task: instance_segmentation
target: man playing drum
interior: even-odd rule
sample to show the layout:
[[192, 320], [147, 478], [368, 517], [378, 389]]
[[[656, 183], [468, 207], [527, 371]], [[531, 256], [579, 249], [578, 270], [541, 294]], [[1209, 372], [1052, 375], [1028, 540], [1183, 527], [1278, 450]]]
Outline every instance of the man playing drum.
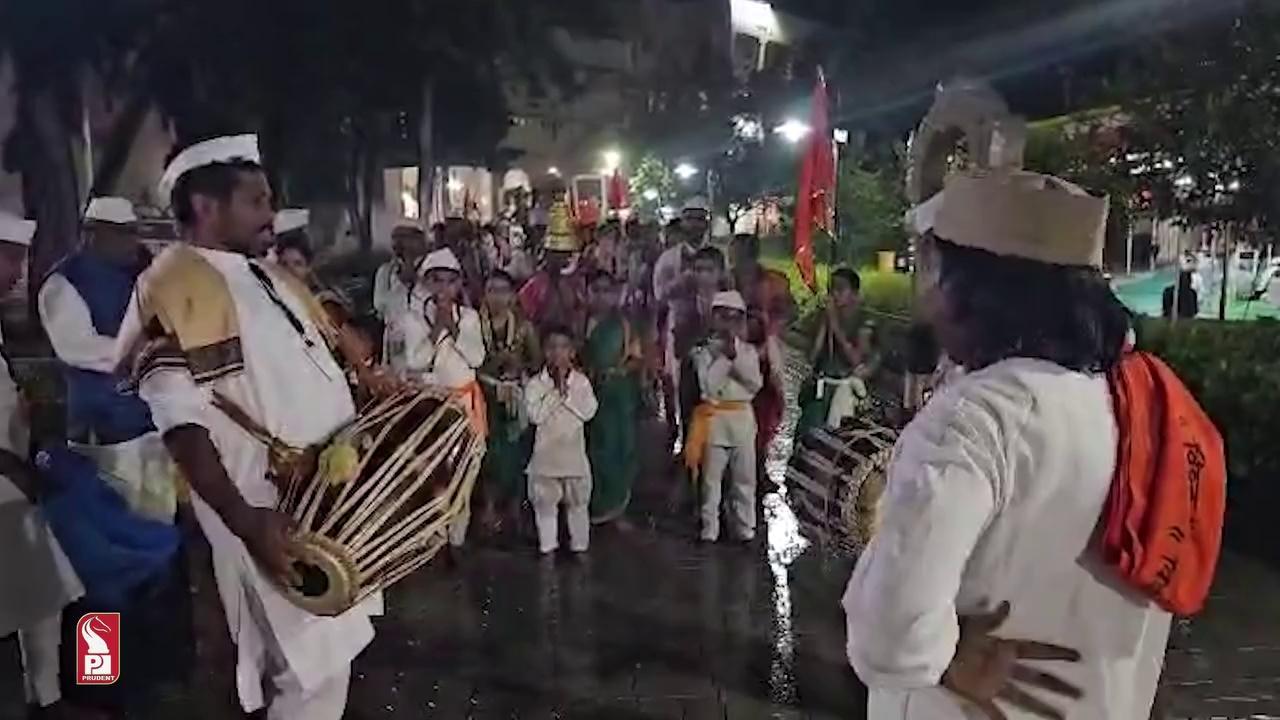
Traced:
[[[256, 136], [215, 137], [187, 148], [174, 158], [161, 180], [160, 197], [170, 198], [185, 241], [166, 249], [140, 277], [117, 340], [117, 357], [132, 364], [134, 378], [169, 449], [194, 491], [193, 508], [212, 548], [215, 577], [238, 657], [236, 676], [240, 701], [246, 712], [265, 707], [271, 719], [338, 720], [345, 710], [351, 662], [373, 638], [370, 616], [381, 612], [380, 594], [336, 617], [317, 617], [293, 605], [277, 589], [272, 579], [290, 575], [290, 519], [274, 510], [280, 492], [272, 479], [284, 472], [265, 444], [246, 431], [245, 417], [279, 441], [295, 447], [314, 447], [356, 414], [346, 377], [325, 342], [335, 338], [319, 304], [303, 285], [270, 264], [257, 262], [270, 239], [273, 217], [271, 190], [260, 162]], [[271, 687], [264, 698], [264, 677]]]

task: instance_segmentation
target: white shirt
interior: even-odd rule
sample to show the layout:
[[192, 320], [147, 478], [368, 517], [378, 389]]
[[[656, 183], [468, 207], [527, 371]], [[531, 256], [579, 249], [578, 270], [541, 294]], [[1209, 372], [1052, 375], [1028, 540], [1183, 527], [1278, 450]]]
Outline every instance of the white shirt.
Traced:
[[665, 250], [655, 263], [653, 276], [655, 300], [660, 304], [668, 302], [683, 278], [683, 269], [684, 255], [687, 251], [685, 243], [679, 243], [674, 246]]
[[[1118, 584], [1094, 559], [1092, 541], [1115, 468], [1117, 435], [1105, 378], [1076, 373], [1039, 360], [1013, 359], [961, 376], [932, 399], [901, 436], [892, 461], [877, 534], [859, 560], [844, 596], [849, 661], [870, 689], [868, 710], [872, 720], [983, 718], [937, 684], [953, 656], [958, 638], [958, 616], [990, 609], [1005, 600], [1013, 610], [998, 636], [1049, 642], [1080, 650], [1081, 663], [1031, 663], [1083, 689], [1085, 697], [1077, 702], [1057, 701], [1069, 720], [1147, 720], [1159, 675], [1171, 616]], [[1010, 720], [1032, 717], [1004, 704]]]
[[[152, 372], [141, 382], [140, 395], [150, 405], [155, 424], [162, 433], [183, 425], [197, 425], [207, 429], [231, 480], [250, 506], [275, 507], [278, 497], [276, 486], [266, 479], [268, 465], [267, 450], [210, 403], [214, 389], [228, 397], [273, 435], [298, 447], [320, 442], [354, 418], [355, 409], [343, 372], [328, 350], [305, 305], [282, 280], [273, 283], [279, 297], [301, 323], [306, 334], [300, 335], [249, 268], [249, 261], [241, 255], [199, 248], [195, 249], [224, 277], [233, 300], [241, 337], [244, 370], [197, 387], [187, 369], [163, 369]], [[197, 495], [192, 497], [196, 515], [211, 546], [218, 588], [238, 655], [237, 680], [242, 706], [249, 712], [263, 706], [262, 679], [267, 669], [267, 647], [280, 647], [287, 668], [306, 689], [314, 689], [344, 669], [374, 636], [369, 616], [382, 612], [379, 595], [336, 618], [318, 617], [290, 604], [258, 567], [241, 542]], [[138, 335], [140, 325], [135, 295], [117, 338], [117, 355], [126, 358]], [[149, 274], [166, 266], [163, 253], [137, 281], [144, 288]], [[282, 272], [264, 264], [269, 275]]]
[[454, 305], [454, 317], [457, 329], [456, 336], [445, 332], [433, 340], [437, 308], [433, 301], [427, 304], [423, 312], [406, 313], [402, 320], [407, 354], [406, 365], [407, 375], [425, 384], [454, 389], [465, 387], [475, 380], [475, 371], [484, 362], [485, 351], [479, 315], [473, 308]]
[[732, 361], [718, 352], [719, 340], [714, 340], [694, 350], [693, 359], [702, 399], [706, 401], [748, 402], [746, 409], [717, 412], [710, 422], [709, 444], [719, 447], [742, 447], [755, 444], [757, 431], [754, 412], [749, 404], [764, 385], [758, 352], [750, 343], [735, 339], [736, 357]]
[[418, 285], [406, 285], [400, 278], [396, 270], [397, 262], [393, 260], [381, 265], [375, 275], [373, 293], [373, 305], [375, 312], [384, 322], [383, 345], [383, 359], [394, 371], [401, 372], [407, 367], [407, 349], [403, 324], [406, 316], [420, 312], [427, 298]]
[[530, 475], [556, 478], [573, 477], [590, 477], [591, 471], [585, 443], [584, 425], [593, 418], [597, 410], [597, 401], [592, 387], [586, 376], [577, 370], [571, 371], [566, 384], [568, 392], [560, 393], [548, 371], [544, 370], [528, 381], [525, 395], [526, 409], [530, 423], [536, 426], [534, 450], [527, 471]]
[[43, 323], [57, 357], [69, 366], [96, 372], [111, 373], [115, 370], [115, 337], [98, 334], [93, 324], [89, 307], [75, 287], [60, 273], [55, 272], [48, 277], [38, 294], [38, 308]]

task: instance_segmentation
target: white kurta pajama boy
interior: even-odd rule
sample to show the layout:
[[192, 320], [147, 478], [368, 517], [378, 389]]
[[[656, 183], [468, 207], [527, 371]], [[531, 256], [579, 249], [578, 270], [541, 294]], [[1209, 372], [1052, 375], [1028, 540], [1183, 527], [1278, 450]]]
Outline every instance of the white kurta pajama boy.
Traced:
[[[211, 404], [214, 391], [231, 400], [275, 437], [298, 448], [318, 444], [353, 418], [355, 411], [347, 381], [312, 319], [312, 310], [279, 271], [235, 253], [179, 245], [164, 252], [139, 279], [135, 298], [121, 331], [119, 348], [129, 348], [142, 330], [139, 313], [153, 279], [162, 275], [175, 253], [197, 253], [225, 282], [238, 324], [239, 337], [209, 349], [221, 362], [205, 367], [194, 367], [181, 355], [161, 353], [139, 370], [140, 394], [150, 405], [157, 428], [163, 432], [191, 424], [206, 428], [232, 481], [249, 506], [274, 508], [279, 497], [275, 484], [268, 480], [268, 449]], [[237, 684], [242, 705], [247, 712], [269, 705], [268, 718], [319, 720], [343, 716], [351, 662], [374, 637], [370, 616], [382, 613], [382, 597], [376, 596], [338, 617], [315, 616], [287, 601], [237, 538], [197, 494], [191, 499], [196, 516], [212, 548], [215, 576], [232, 638], [237, 646]], [[262, 681], [267, 675], [277, 690], [271, 698], [263, 698]], [[300, 334], [277, 301], [287, 307], [304, 331]]]
[[586, 552], [589, 548], [589, 507], [592, 490], [592, 474], [585, 441], [585, 425], [595, 416], [598, 406], [590, 380], [578, 370], [570, 371], [564, 393], [557, 387], [549, 372], [545, 370], [529, 380], [524, 396], [529, 422], [536, 427], [534, 448], [528, 468], [529, 496], [534, 509], [541, 553], [548, 554], [558, 549], [559, 524], [558, 519], [560, 504], [564, 505], [572, 552]]
[[[939, 684], [957, 649], [960, 616], [989, 612], [999, 602], [1010, 602], [1011, 612], [997, 636], [1047, 642], [1079, 650], [1079, 663], [1023, 663], [1057, 675], [1083, 691], [1082, 699], [1054, 701], [1070, 720], [1147, 720], [1169, 632], [1170, 614], [1122, 584], [1092, 544], [1116, 468], [1118, 434], [1106, 377], [1072, 371], [1041, 359], [1011, 358], [953, 378], [933, 398], [900, 436], [890, 468], [877, 532], [858, 562], [844, 597], [849, 661], [869, 688], [868, 717], [874, 720], [975, 720], [986, 716]], [[946, 206], [935, 230], [939, 238], [993, 252], [1066, 265], [1095, 265], [1100, 258], [1105, 201], [1100, 212], [1052, 184], [1017, 175], [966, 181], [979, 185], [979, 199], [971, 198], [972, 186], [943, 201], [959, 203], [966, 222], [944, 224]], [[1010, 720], [1036, 717], [1009, 704], [1000, 703]], [[1061, 229], [1053, 239], [1043, 239], [1046, 226]], [[994, 240], [1007, 242], [1007, 247], [987, 247]]]
[[732, 530], [738, 539], [751, 540], [755, 536], [757, 467], [756, 461], [757, 425], [751, 401], [764, 385], [758, 353], [750, 343], [740, 339], [735, 340], [736, 357], [731, 361], [718, 348], [720, 340], [715, 339], [694, 350], [693, 359], [701, 391], [702, 403], [695, 411], [694, 424], [705, 422], [707, 432], [701, 472], [703, 493], [701, 505], [701, 538], [706, 541], [719, 540], [721, 503], [727, 487], [728, 513], [733, 525]]
[[[485, 349], [479, 314], [474, 309], [455, 303], [453, 310], [456, 333], [443, 333], [433, 338], [440, 323], [439, 310], [434, 300], [428, 300], [417, 311], [407, 312], [400, 319], [406, 354], [404, 378], [426, 385], [443, 388], [458, 394], [483, 394], [477, 382], [476, 370], [484, 363]], [[431, 253], [423, 262], [423, 275], [436, 268], [461, 272], [460, 264], [448, 249]], [[464, 545], [471, 514], [469, 505], [449, 525], [449, 541], [453, 547]]]

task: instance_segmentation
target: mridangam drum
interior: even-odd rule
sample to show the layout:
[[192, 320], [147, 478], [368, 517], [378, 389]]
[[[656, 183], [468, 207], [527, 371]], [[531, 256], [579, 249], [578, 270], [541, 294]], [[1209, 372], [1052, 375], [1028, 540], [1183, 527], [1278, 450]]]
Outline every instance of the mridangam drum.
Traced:
[[895, 430], [863, 417], [850, 421], [837, 430], [815, 429], [798, 441], [787, 470], [788, 496], [804, 534], [814, 541], [839, 554], [856, 555], [866, 546], [875, 530], [877, 505], [886, 483], [889, 460], [898, 434]]
[[448, 524], [467, 507], [485, 449], [484, 439], [476, 434], [463, 407], [445, 391], [415, 388], [374, 404], [334, 436], [318, 457], [316, 471], [309, 478], [295, 477], [286, 485], [278, 509], [298, 522], [293, 583], [281, 589], [293, 603], [317, 615], [338, 615], [373, 593], [390, 586], [430, 560], [445, 545]]

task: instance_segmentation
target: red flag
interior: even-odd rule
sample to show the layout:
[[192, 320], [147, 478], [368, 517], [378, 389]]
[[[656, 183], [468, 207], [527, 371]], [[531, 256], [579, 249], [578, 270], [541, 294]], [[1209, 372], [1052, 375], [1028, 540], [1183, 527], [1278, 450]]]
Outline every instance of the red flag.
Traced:
[[629, 207], [629, 201], [626, 183], [619, 170], [615, 170], [611, 177], [609, 178], [607, 186], [607, 199], [610, 210], [615, 211]]
[[832, 212], [834, 205], [835, 175], [834, 153], [828, 115], [828, 102], [825, 81], [820, 68], [811, 103], [810, 131], [805, 141], [806, 146], [801, 166], [795, 213], [795, 251], [796, 263], [802, 278], [811, 290], [816, 289], [816, 277], [812, 235], [814, 227], [830, 232], [832, 225]]

